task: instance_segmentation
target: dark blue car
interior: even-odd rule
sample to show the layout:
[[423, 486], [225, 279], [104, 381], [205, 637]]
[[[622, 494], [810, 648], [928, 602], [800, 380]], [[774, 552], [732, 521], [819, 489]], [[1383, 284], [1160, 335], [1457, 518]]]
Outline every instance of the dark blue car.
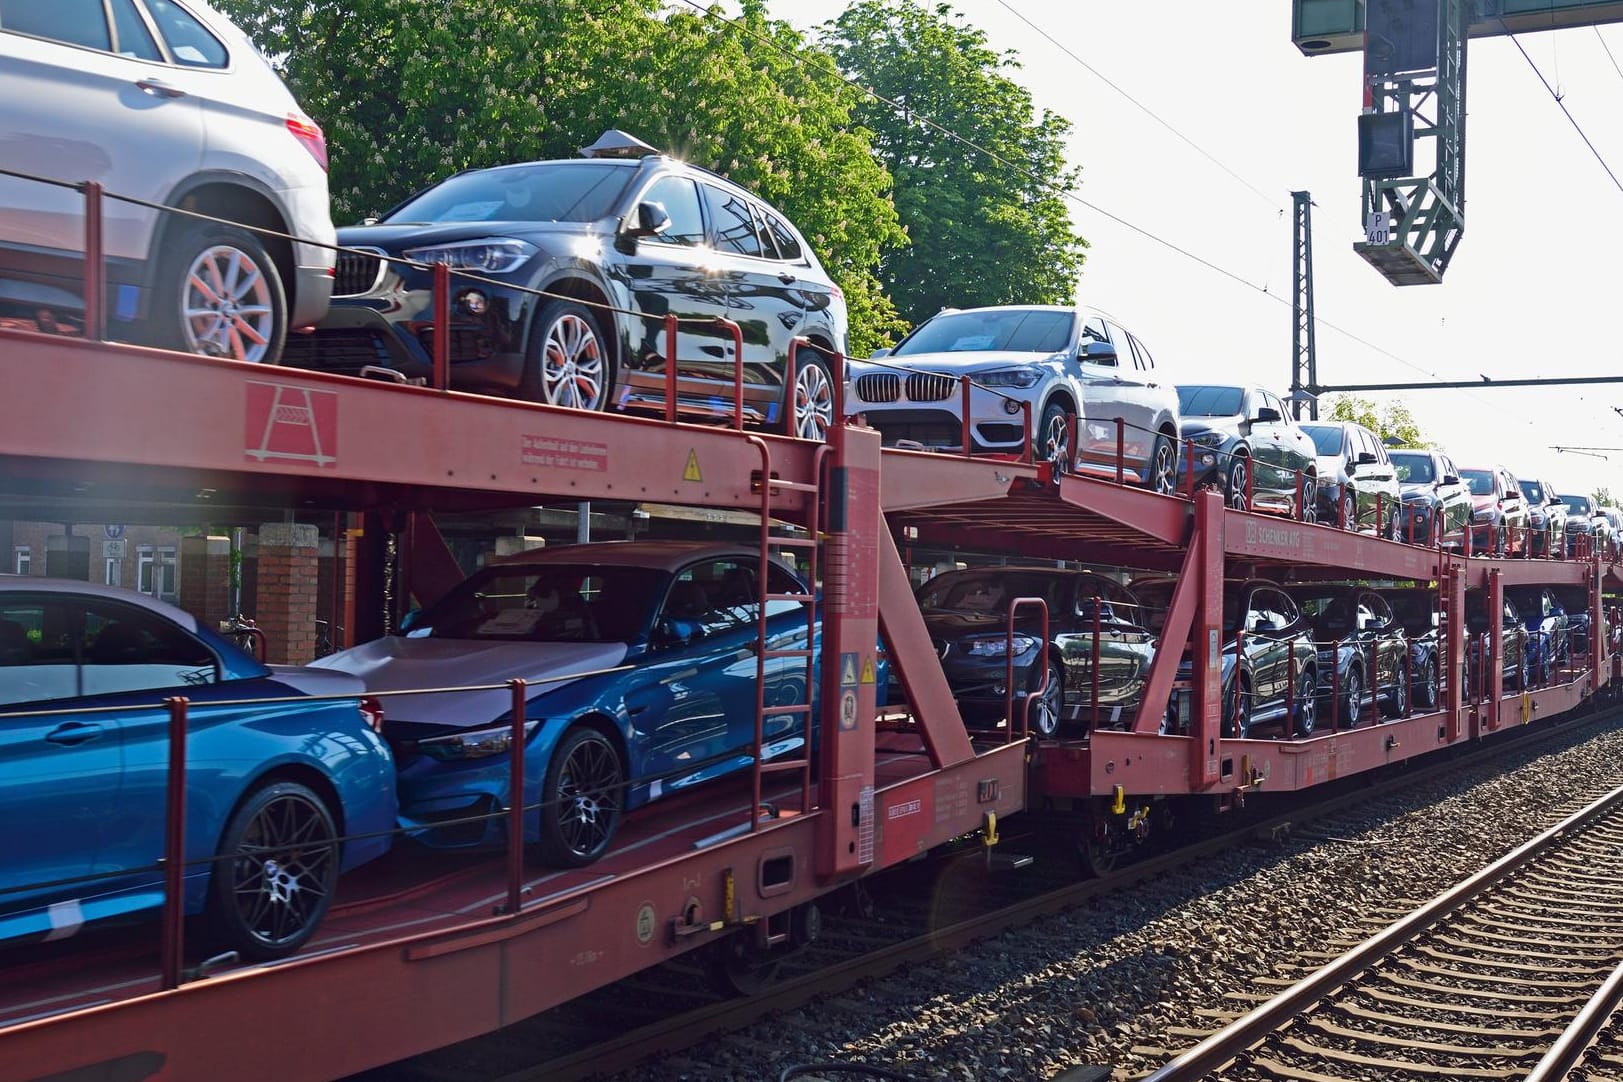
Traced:
[[[792, 572], [773, 561], [766, 568], [764, 651], [759, 634], [761, 556], [756, 549], [711, 542], [612, 542], [536, 550], [490, 563], [409, 622], [406, 631], [321, 659], [318, 664], [357, 674], [374, 691], [489, 685], [517, 677], [528, 681], [525, 770], [526, 832], [550, 864], [579, 867], [604, 854], [625, 812], [666, 794], [751, 766], [757, 712], [763, 719], [763, 758], [803, 752], [812, 717], [808, 697], [816, 685], [814, 604], [810, 589]], [[489, 845], [503, 839], [510, 788], [511, 692], [500, 688], [391, 698], [386, 732], [398, 758], [402, 825], [434, 846]]]
[[6, 764], [0, 795], [0, 939], [62, 938], [95, 921], [153, 911], [162, 905], [169, 744], [166, 696], [190, 699], [186, 745], [186, 912], [205, 917], [210, 945], [261, 960], [285, 956], [308, 940], [327, 910], [339, 873], [380, 855], [389, 847], [396, 811], [393, 764], [374, 705], [360, 699], [361, 682], [334, 672], [262, 665], [178, 609], [140, 594], [82, 583], [9, 576], [0, 581], [0, 759]]

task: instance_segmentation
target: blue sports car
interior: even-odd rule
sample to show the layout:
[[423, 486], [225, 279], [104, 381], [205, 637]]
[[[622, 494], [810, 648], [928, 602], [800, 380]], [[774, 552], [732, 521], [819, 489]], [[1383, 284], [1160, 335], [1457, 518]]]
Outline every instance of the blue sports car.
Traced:
[[328, 908], [339, 874], [388, 850], [396, 813], [393, 764], [374, 704], [361, 700], [361, 682], [336, 672], [262, 665], [175, 607], [137, 593], [79, 582], [8, 576], [0, 579], [0, 787], [0, 939], [67, 937], [93, 921], [153, 911], [162, 905], [169, 715], [161, 700], [175, 695], [190, 699], [186, 750], [186, 912], [204, 915], [209, 946], [261, 961], [288, 955], [310, 938]]
[[[764, 698], [763, 757], [804, 750], [815, 676], [812, 592], [795, 574], [775, 563], [767, 565], [765, 651], [757, 653], [761, 563], [758, 551], [729, 543], [637, 541], [547, 548], [493, 561], [405, 624], [404, 632], [323, 658], [317, 663], [359, 675], [372, 692], [465, 687], [521, 678], [528, 682], [524, 787], [527, 834], [550, 864], [586, 865], [604, 854], [626, 810], [751, 764], [758, 689]], [[434, 846], [490, 845], [501, 841], [510, 793], [511, 692], [498, 688], [390, 697], [385, 730], [398, 762], [402, 825]]]

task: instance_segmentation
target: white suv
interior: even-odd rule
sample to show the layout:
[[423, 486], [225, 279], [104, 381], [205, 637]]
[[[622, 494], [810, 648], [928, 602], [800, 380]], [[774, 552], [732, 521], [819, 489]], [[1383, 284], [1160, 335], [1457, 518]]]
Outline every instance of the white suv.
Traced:
[[[962, 376], [970, 376], [969, 421], [971, 452], [1019, 453], [1026, 442], [1022, 405], [1030, 404], [1035, 456], [1108, 477], [1116, 475], [1119, 417], [1124, 480], [1170, 494], [1176, 483], [1179, 412], [1175, 387], [1157, 382], [1154, 361], [1142, 343], [1110, 317], [1094, 309], [1051, 306], [1004, 306], [960, 310], [946, 309], [918, 326], [891, 351], [877, 351], [869, 362], [850, 362], [846, 409], [881, 431], [885, 444], [936, 450], [964, 451]], [[1068, 435], [1074, 417], [1080, 450], [1072, 455]]]
[[[99, 181], [107, 192], [330, 244], [335, 236], [329, 209], [325, 139], [247, 38], [225, 18], [196, 0], [0, 0], [0, 161], [6, 169], [63, 182]], [[312, 325], [325, 314], [332, 287], [333, 251], [106, 197], [103, 203], [108, 319], [142, 341], [193, 352], [265, 363], [277, 362], [288, 328]], [[84, 196], [76, 189], [0, 174], [0, 304], [32, 310], [79, 310], [85, 238]]]

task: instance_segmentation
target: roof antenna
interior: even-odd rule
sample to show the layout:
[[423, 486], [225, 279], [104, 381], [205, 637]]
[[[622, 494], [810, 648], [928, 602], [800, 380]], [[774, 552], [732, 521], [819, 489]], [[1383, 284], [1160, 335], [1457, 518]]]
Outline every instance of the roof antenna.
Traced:
[[633, 159], [661, 153], [655, 148], [620, 129], [609, 129], [602, 133], [594, 143], [579, 150], [582, 155], [589, 158], [624, 158]]

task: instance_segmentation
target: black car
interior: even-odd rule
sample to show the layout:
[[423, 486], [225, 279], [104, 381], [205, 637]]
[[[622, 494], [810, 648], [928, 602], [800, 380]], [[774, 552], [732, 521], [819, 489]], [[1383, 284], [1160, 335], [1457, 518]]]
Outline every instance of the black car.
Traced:
[[1467, 643], [1464, 674], [1467, 694], [1475, 699], [1485, 697], [1487, 689], [1483, 676], [1482, 654], [1496, 621], [1499, 637], [1499, 655], [1504, 686], [1524, 688], [1531, 686], [1532, 659], [1537, 649], [1533, 637], [1525, 627], [1514, 603], [1507, 596], [1497, 621], [1489, 619], [1485, 590], [1471, 589], [1466, 594], [1466, 623]]
[[[1247, 738], [1258, 725], [1279, 722], [1289, 735], [1312, 736], [1318, 725], [1316, 658], [1311, 627], [1286, 589], [1273, 581], [1259, 579], [1225, 582], [1221, 656], [1221, 733], [1226, 738]], [[1175, 694], [1169, 708], [1170, 724], [1185, 732], [1190, 719], [1186, 696]], [[1180, 685], [1192, 679], [1192, 668], [1186, 656], [1177, 672]]]
[[1593, 545], [1601, 531], [1597, 531], [1596, 518], [1599, 513], [1598, 506], [1590, 496], [1562, 493], [1559, 497], [1567, 512], [1565, 528], [1567, 554], [1571, 556], [1578, 555], [1581, 550], [1588, 551]]
[[1431, 590], [1422, 588], [1393, 588], [1379, 591], [1390, 607], [1397, 623], [1403, 630], [1409, 651], [1413, 706], [1417, 709], [1431, 710], [1440, 706], [1442, 683], [1440, 675], [1446, 666], [1442, 636], [1442, 621], [1435, 595]]
[[1473, 508], [1470, 493], [1453, 462], [1445, 453], [1431, 449], [1392, 449], [1388, 455], [1399, 482], [1402, 511], [1398, 526], [1399, 539], [1416, 544], [1463, 546], [1465, 530], [1470, 521]]
[[685, 420], [732, 420], [736, 347], [713, 321], [729, 318], [743, 329], [744, 422], [820, 439], [832, 420], [835, 375], [829, 355], [801, 348], [796, 355], [796, 387], [785, 388], [786, 360], [791, 340], [802, 335], [824, 351], [847, 350], [846, 302], [802, 236], [780, 213], [723, 177], [659, 153], [623, 133], [609, 132], [580, 160], [542, 161], [463, 171], [419, 192], [375, 221], [338, 230], [340, 253], [332, 309], [313, 334], [290, 336], [286, 363], [353, 374], [377, 365], [410, 379], [431, 378], [434, 329], [431, 263], [451, 266], [449, 358], [452, 387], [586, 409], [661, 412], [666, 401], [666, 315], [677, 316], [678, 407]]
[[1564, 553], [1566, 533], [1567, 511], [1566, 505], [1550, 484], [1542, 480], [1518, 478], [1518, 483], [1527, 501], [1528, 511], [1529, 556], [1556, 557]]
[[988, 567], [942, 573], [917, 588], [918, 603], [949, 683], [967, 723], [978, 726], [1002, 721], [1008, 706], [1009, 613], [1014, 598], [1041, 597], [1047, 607], [1048, 641], [1042, 641], [1040, 612], [1033, 606], [1017, 610], [1013, 637], [1015, 709], [1042, 683], [1043, 693], [1026, 708], [1031, 733], [1051, 737], [1069, 722], [1088, 726], [1129, 724], [1140, 702], [1156, 646], [1155, 636], [1143, 625], [1136, 596], [1113, 580], [1085, 571], [1038, 567]]
[[1194, 485], [1215, 484], [1222, 488], [1230, 508], [1272, 511], [1312, 520], [1317, 506], [1316, 451], [1312, 440], [1287, 415], [1279, 397], [1259, 387], [1243, 385], [1177, 385], [1183, 439], [1191, 446], [1179, 456], [1180, 489], [1189, 483], [1192, 471]]
[[1289, 586], [1289, 592], [1313, 627], [1318, 663], [1319, 723], [1352, 729], [1363, 720], [1366, 703], [1393, 716], [1402, 713], [1407, 704], [1406, 677], [1408, 646], [1404, 631], [1385, 599], [1373, 590], [1355, 585], [1314, 584]]
[[1536, 643], [1533, 665], [1535, 681], [1544, 684], [1552, 675], [1555, 668], [1567, 663], [1571, 655], [1571, 622], [1566, 610], [1549, 586], [1514, 585], [1503, 588], [1506, 600], [1514, 604], [1523, 623]]
[[1590, 601], [1587, 589], [1577, 586], [1559, 586], [1550, 588], [1556, 601], [1566, 613], [1570, 653], [1587, 654], [1590, 649], [1591, 615], [1589, 608]]
[[1399, 485], [1393, 465], [1381, 440], [1367, 428], [1350, 422], [1312, 422], [1300, 426], [1314, 441], [1318, 455], [1319, 522], [1347, 529], [1372, 532], [1379, 536], [1397, 539], [1401, 501]]

